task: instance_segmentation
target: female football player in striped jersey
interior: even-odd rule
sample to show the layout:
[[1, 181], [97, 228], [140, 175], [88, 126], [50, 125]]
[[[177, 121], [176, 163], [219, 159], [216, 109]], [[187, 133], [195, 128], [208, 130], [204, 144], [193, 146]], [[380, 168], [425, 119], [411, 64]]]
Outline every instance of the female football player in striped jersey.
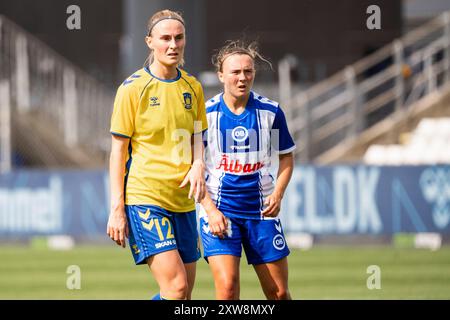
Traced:
[[[214, 58], [218, 76], [224, 87], [223, 92], [210, 99], [206, 105], [208, 128], [206, 143], [206, 177], [207, 193], [201, 204], [200, 216], [201, 234], [205, 258], [208, 262], [214, 277], [217, 299], [240, 299], [239, 268], [242, 246], [245, 251], [248, 263], [253, 265], [267, 299], [291, 299], [288, 287], [288, 266], [287, 257], [289, 252], [278, 215], [282, 198], [293, 171], [293, 152], [295, 145], [289, 133], [284, 114], [279, 104], [251, 90], [255, 77], [255, 59], [259, 58], [266, 61], [258, 52], [254, 44], [246, 45], [239, 41], [232, 41], [222, 48]], [[273, 169], [278, 170], [276, 182], [271, 173]], [[274, 163], [273, 154], [279, 165], [277, 169]]]
[[[112, 144], [110, 163], [111, 209], [107, 229], [109, 237], [119, 245], [125, 247], [125, 238], [129, 237], [129, 244], [136, 264], [148, 264], [160, 288], [160, 292], [153, 299], [190, 299], [195, 279], [196, 263], [200, 255], [194, 197], [197, 202], [203, 199], [205, 192], [202, 134], [207, 128], [203, 90], [199, 82], [185, 71], [178, 67], [182, 65], [185, 45], [185, 23], [180, 14], [169, 10], [163, 10], [153, 15], [149, 21], [145, 41], [150, 50], [148, 64], [127, 78], [117, 90], [111, 122]], [[189, 183], [190, 189], [184, 188]]]

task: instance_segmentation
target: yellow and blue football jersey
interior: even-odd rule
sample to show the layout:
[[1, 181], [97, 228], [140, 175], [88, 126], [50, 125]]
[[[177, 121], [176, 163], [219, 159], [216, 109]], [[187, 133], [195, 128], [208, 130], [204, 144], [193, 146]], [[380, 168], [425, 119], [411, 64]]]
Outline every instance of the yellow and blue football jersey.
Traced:
[[155, 205], [174, 212], [186, 212], [195, 210], [195, 204], [193, 199], [188, 199], [189, 187], [178, 188], [191, 166], [191, 138], [193, 134], [201, 133], [207, 129], [207, 124], [203, 91], [200, 83], [192, 76], [179, 68], [177, 78], [170, 80], [160, 79], [153, 75], [147, 67], [136, 72], [124, 81], [117, 91], [111, 122], [111, 134], [130, 138], [125, 177], [125, 205]]

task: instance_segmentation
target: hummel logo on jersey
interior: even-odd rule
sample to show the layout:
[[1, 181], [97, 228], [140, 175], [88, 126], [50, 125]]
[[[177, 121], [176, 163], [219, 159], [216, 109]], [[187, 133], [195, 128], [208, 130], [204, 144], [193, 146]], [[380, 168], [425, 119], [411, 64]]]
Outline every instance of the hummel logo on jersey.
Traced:
[[185, 106], [186, 109], [190, 110], [192, 107], [192, 97], [190, 93], [183, 93], [184, 102]]
[[150, 98], [150, 105], [148, 106], [153, 107], [158, 106], [160, 105], [159, 98], [155, 96], [151, 97]]
[[278, 232], [281, 233], [281, 223], [279, 222], [277, 223], [275, 223], [275, 227]]

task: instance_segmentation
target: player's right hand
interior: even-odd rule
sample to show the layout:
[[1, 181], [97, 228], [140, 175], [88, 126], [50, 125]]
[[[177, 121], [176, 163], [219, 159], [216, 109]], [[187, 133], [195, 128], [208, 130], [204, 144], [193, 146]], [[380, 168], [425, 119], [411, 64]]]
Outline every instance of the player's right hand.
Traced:
[[129, 233], [128, 226], [124, 209], [125, 208], [117, 210], [112, 210], [109, 217], [107, 227], [107, 233], [109, 237], [119, 245], [125, 248], [126, 244], [125, 238], [128, 238]]
[[227, 235], [228, 224], [228, 220], [227, 219], [223, 214], [222, 212], [217, 209], [209, 211], [208, 214], [208, 223], [211, 234], [217, 236], [222, 239]]
[[191, 168], [186, 175], [183, 181], [179, 186], [180, 188], [184, 188], [189, 181], [190, 185], [190, 188], [188, 196], [189, 200], [195, 194], [194, 198], [196, 203], [200, 203], [204, 199], [206, 191], [205, 181], [204, 176], [204, 166], [203, 162], [199, 161], [192, 164]]

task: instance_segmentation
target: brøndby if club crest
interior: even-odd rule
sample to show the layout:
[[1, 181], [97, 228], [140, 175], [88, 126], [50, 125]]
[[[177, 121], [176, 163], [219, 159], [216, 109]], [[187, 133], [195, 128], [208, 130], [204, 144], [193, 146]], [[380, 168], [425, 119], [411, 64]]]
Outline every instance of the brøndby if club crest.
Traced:
[[186, 109], [190, 110], [192, 107], [192, 97], [190, 93], [183, 93], [184, 102], [185, 106]]

